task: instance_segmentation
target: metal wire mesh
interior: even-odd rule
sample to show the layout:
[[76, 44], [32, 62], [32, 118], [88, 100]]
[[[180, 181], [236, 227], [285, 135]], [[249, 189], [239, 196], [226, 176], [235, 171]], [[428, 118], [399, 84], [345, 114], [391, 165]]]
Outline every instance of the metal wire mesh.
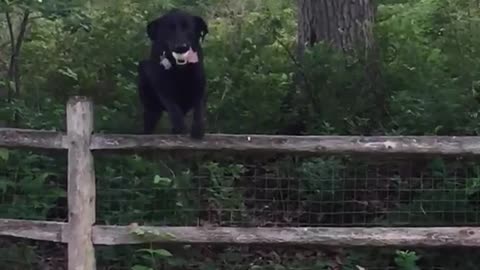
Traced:
[[[123, 225], [135, 222], [151, 225], [188, 226], [216, 225], [221, 226], [264, 226], [414, 226], [454, 226], [479, 224], [480, 182], [480, 163], [476, 160], [430, 158], [426, 159], [404, 159], [377, 161], [373, 159], [358, 160], [344, 157], [336, 157], [301, 159], [285, 158], [268, 163], [262, 162], [206, 162], [194, 168], [188, 165], [179, 166], [175, 160], [147, 161], [139, 157], [122, 160], [130, 165], [118, 165], [116, 169], [105, 164], [114, 164], [114, 160], [109, 158], [102, 161], [105, 166], [97, 166], [98, 193], [97, 197], [98, 215], [97, 220], [102, 223]], [[142, 168], [132, 169], [141, 164]]]
[[39, 241], [24, 240], [22, 239], [6, 237], [0, 237], [0, 268], [7, 270], [61, 270], [66, 269], [66, 245], [62, 244]]
[[42, 153], [19, 150], [9, 150], [5, 158], [0, 159], [0, 218], [24, 219], [37, 220], [62, 221], [66, 221], [66, 189], [67, 179], [66, 175], [67, 159], [65, 153]]
[[[478, 208], [480, 203], [480, 163], [478, 159], [427, 157], [394, 159], [390, 158], [334, 156], [314, 158], [287, 157], [283, 156], [244, 158], [229, 156], [204, 158], [181, 155], [125, 155], [96, 155], [95, 162], [97, 185], [97, 224], [111, 224], [126, 225], [134, 222], [147, 225], [232, 226], [240, 227], [307, 226], [479, 226]], [[395, 269], [395, 249], [383, 256], [384, 249], [369, 248], [369, 254], [360, 253], [360, 259], [356, 260], [357, 253], [350, 250], [322, 250], [311, 248], [196, 246], [186, 250], [179, 248], [168, 249], [175, 255], [167, 260], [154, 261], [164, 266], [151, 269], [363, 269]], [[67, 216], [66, 205], [66, 155], [40, 154], [23, 151], [10, 151], [8, 159], [0, 161], [0, 218], [65, 221]], [[6, 250], [0, 258], [1, 269], [63, 269], [65, 245], [8, 238], [0, 238], [0, 247]], [[135, 264], [146, 265], [152, 263], [151, 246], [96, 247], [99, 269], [131, 269]], [[452, 250], [429, 250], [422, 253], [421, 269], [476, 269], [478, 255], [475, 250], [456, 249]], [[316, 264], [339, 264], [340, 259], [342, 267], [322, 268]], [[45, 268], [45, 261], [57, 268]], [[27, 252], [33, 259], [25, 258]]]
[[[156, 256], [166, 246], [140, 246], [135, 248], [131, 247], [102, 247], [97, 249], [98, 269], [134, 269], [141, 266], [151, 269], [166, 269], [170, 270], [191, 269], [248, 270], [252, 269], [263, 270], [281, 269], [308, 270], [357, 270], [361, 269], [372, 270], [393, 270], [416, 269], [428, 270], [467, 269], [477, 269], [478, 262], [474, 259], [467, 263], [463, 260], [466, 254], [472, 258], [479, 254], [473, 250], [462, 250], [455, 252], [451, 250], [444, 250], [428, 251], [424, 250], [404, 251], [383, 248], [329, 249], [314, 247], [288, 247], [244, 246], [240, 247], [214, 246], [179, 246], [166, 248], [173, 255], [169, 257]], [[415, 256], [419, 259], [408, 259], [405, 253]], [[124, 260], [117, 259], [126, 255]]]
[[[285, 247], [247, 246], [236, 247], [218, 246], [174, 246], [144, 245], [142, 246], [128, 246], [106, 247], [100, 246], [96, 248], [97, 270], [108, 270], [162, 269], [167, 270], [194, 269], [223, 269], [227, 270], [254, 269], [260, 270], [281, 269], [292, 269], [299, 270], [316, 269], [327, 270], [340, 269], [397, 270], [418, 268], [404, 268], [409, 265], [407, 259], [403, 259], [396, 250], [382, 248], [342, 249], [310, 247]], [[22, 240], [14, 238], [0, 237], [0, 265], [7, 270], [66, 270], [66, 245], [39, 241]], [[420, 249], [410, 250], [420, 259], [414, 263], [419, 269], [428, 270], [478, 269], [479, 252], [475, 249], [457, 249], [424, 250]], [[156, 256], [163, 253], [163, 248], [167, 249], [171, 257]]]

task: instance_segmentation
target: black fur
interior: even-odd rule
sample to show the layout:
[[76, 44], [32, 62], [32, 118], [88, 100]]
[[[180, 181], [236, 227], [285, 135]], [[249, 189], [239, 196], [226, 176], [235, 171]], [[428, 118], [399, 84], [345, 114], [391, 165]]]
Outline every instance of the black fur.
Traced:
[[[147, 28], [147, 33], [152, 43], [150, 59], [140, 61], [138, 68], [138, 91], [144, 110], [144, 133], [151, 134], [164, 111], [168, 112], [172, 134], [183, 134], [187, 132], [184, 117], [189, 111], [193, 110], [193, 119], [190, 133], [192, 138], [199, 139], [203, 138], [205, 130], [204, 123], [204, 114], [206, 102], [206, 79], [203, 61], [203, 52], [200, 42], [208, 32], [208, 27], [206, 23], [201, 17], [192, 15], [184, 11], [175, 9], [148, 23]], [[198, 62], [184, 65], [177, 65], [173, 56], [172, 52], [185, 52], [190, 46], [198, 55]], [[163, 55], [171, 64], [171, 68], [167, 69], [159, 63]]]

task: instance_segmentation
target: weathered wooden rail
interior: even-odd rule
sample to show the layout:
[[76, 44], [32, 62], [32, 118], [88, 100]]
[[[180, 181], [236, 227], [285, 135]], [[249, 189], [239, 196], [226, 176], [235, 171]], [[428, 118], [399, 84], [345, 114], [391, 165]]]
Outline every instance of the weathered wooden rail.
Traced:
[[[332, 227], [310, 228], [288, 228], [168, 227], [104, 226], [95, 225], [95, 181], [93, 151], [112, 150], [135, 150], [144, 149], [170, 151], [175, 150], [213, 151], [260, 152], [307, 154], [393, 154], [472, 155], [480, 155], [480, 137], [392, 136], [373, 137], [351, 136], [278, 136], [256, 135], [207, 135], [202, 141], [196, 141], [184, 136], [160, 135], [131, 135], [93, 134], [93, 106], [90, 100], [84, 97], [73, 97], [68, 101], [66, 111], [67, 129], [66, 133], [58, 132], [0, 128], [0, 147], [13, 148], [48, 149], [68, 150], [68, 222], [55, 222], [0, 219], [0, 235], [64, 243], [68, 243], [68, 270], [92, 270], [96, 268], [94, 245], [109, 245], [136, 244], [148, 242], [253, 244], [308, 244], [354, 246], [480, 246], [480, 227], [408, 227], [338, 228]], [[132, 233], [133, 228], [149, 232], [150, 237], [140, 238]]]

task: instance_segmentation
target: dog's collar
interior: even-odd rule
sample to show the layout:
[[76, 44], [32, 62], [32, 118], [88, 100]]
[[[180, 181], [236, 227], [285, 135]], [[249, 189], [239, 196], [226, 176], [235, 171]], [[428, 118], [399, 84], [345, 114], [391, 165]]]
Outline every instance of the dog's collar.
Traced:
[[172, 66], [172, 64], [165, 55], [165, 50], [160, 57], [160, 65], [161, 65], [167, 70], [169, 70]]

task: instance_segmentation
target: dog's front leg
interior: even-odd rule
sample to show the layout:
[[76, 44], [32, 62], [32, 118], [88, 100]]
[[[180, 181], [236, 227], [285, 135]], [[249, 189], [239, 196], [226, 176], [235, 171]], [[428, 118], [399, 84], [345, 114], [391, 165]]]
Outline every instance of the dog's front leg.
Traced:
[[[172, 128], [172, 134], [182, 134], [186, 133], [187, 128], [184, 119], [184, 115], [182, 111], [178, 105], [171, 99], [169, 93], [173, 92], [172, 91], [172, 83], [168, 80], [163, 67], [159, 64], [153, 61], [149, 60], [142, 60], [139, 65], [139, 72], [141, 76], [141, 80], [148, 83], [148, 84], [152, 89], [153, 94], [161, 104], [168, 114]], [[148, 126], [144, 128], [149, 130], [152, 128]]]
[[158, 98], [161, 102], [168, 114], [171, 126], [171, 133], [176, 134], [186, 134], [187, 130], [186, 125], [184, 120], [184, 116], [179, 106], [167, 97], [163, 95], [162, 94], [159, 90], [160, 89], [156, 89], [156, 93]]
[[162, 114], [162, 112], [153, 110], [145, 109], [143, 113], [144, 133], [145, 134], [151, 134], [154, 132], [155, 128], [156, 125]]
[[204, 115], [205, 103], [205, 99], [203, 98], [199, 98], [195, 103], [193, 109], [193, 113], [191, 131], [190, 133], [192, 138], [197, 139], [201, 139], [204, 137], [205, 131]]
[[187, 130], [186, 125], [184, 120], [184, 116], [180, 108], [177, 104], [167, 97], [163, 95], [162, 94], [159, 90], [160, 89], [156, 89], [156, 93], [158, 98], [167, 112], [168, 113], [171, 126], [171, 133], [176, 134], [186, 134]]
[[179, 106], [173, 102], [167, 99], [163, 99], [162, 102], [164, 106], [168, 113], [170, 122], [171, 124], [171, 133], [176, 134], [185, 134], [187, 130], [186, 125], [184, 119], [184, 115]]

